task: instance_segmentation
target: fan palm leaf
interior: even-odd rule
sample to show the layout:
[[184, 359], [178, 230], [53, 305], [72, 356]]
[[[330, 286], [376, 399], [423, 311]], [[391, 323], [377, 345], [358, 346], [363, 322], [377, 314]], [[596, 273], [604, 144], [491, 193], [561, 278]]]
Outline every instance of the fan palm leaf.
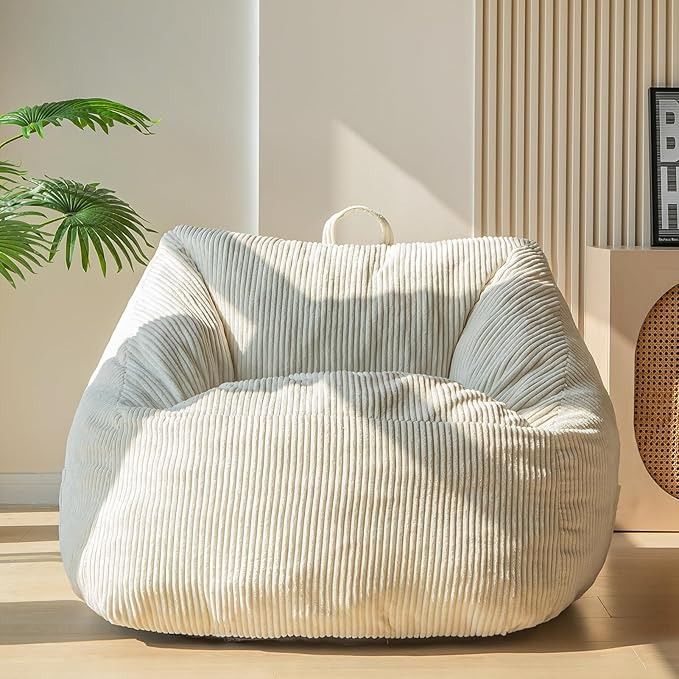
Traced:
[[0, 218], [0, 276], [4, 277], [12, 286], [16, 288], [15, 276], [25, 279], [24, 271], [33, 272], [33, 266], [40, 266], [45, 262], [49, 243], [39, 227], [11, 217]]
[[134, 261], [143, 264], [149, 262], [143, 247], [152, 247], [145, 234], [154, 232], [145, 225], [142, 218], [126, 203], [117, 197], [111, 190], [101, 187], [97, 183], [85, 184], [62, 178], [46, 178], [42, 180], [32, 180], [35, 185], [13, 198], [13, 209], [35, 208], [57, 212], [64, 216], [49, 221], [59, 223], [51, 238], [49, 250], [49, 261], [53, 260], [61, 245], [65, 243], [65, 257], [67, 268], [71, 266], [76, 248], [80, 250], [80, 259], [83, 270], [89, 269], [91, 248], [95, 252], [103, 274], [107, 272], [107, 256], [113, 259], [119, 272], [123, 267], [123, 257], [133, 269]]
[[55, 102], [49, 102], [34, 106], [24, 107], [0, 116], [0, 124], [19, 126], [24, 137], [29, 137], [33, 132], [43, 137], [43, 128], [48, 125], [60, 126], [63, 120], [69, 121], [81, 129], [88, 127], [94, 130], [98, 127], [106, 133], [116, 123], [129, 126], [145, 134], [150, 134], [149, 127], [156, 122], [143, 113], [139, 111], [115, 101], [98, 98], [79, 98]]

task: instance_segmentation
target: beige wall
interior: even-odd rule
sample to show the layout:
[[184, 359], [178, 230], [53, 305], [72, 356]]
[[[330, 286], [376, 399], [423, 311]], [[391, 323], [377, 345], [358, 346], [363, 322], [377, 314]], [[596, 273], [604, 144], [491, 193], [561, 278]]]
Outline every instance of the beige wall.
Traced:
[[[429, 240], [479, 234], [516, 233], [541, 242], [577, 318], [581, 313], [584, 244], [646, 245], [648, 241], [647, 116], [646, 89], [651, 83], [679, 85], [679, 6], [675, 0], [431, 0], [397, 3], [387, 0], [255, 0], [202, 0], [190, 3], [171, 0], [4, 0], [2, 5], [3, 69], [0, 75], [0, 109], [71, 96], [108, 96], [136, 105], [163, 119], [154, 138], [142, 138], [128, 130], [114, 130], [110, 139], [68, 128], [48, 130], [48, 139], [10, 148], [33, 171], [104, 182], [139, 208], [159, 232], [180, 221], [254, 231], [259, 217], [260, 232], [315, 241], [328, 214], [350, 203], [365, 203], [382, 211], [391, 219], [397, 240]], [[14, 291], [0, 285], [0, 353], [3, 357], [0, 472], [58, 471], [62, 465], [64, 441], [76, 402], [139, 274], [125, 273], [105, 281], [97, 274], [66, 273], [59, 262]], [[354, 217], [340, 229], [340, 239], [374, 240], [378, 229]]]
[[[262, 0], [260, 52], [260, 228], [263, 233], [316, 241], [326, 216], [348, 204], [363, 203], [382, 211], [391, 220], [397, 240], [431, 240], [472, 234], [473, 214], [474, 0], [422, 0], [418, 2], [394, 2], [390, 0]], [[377, 238], [377, 227], [354, 216], [338, 229], [338, 236], [357, 241]]]
[[577, 319], [582, 322], [582, 282], [585, 245], [634, 247], [650, 245], [650, 227], [648, 149], [648, 86], [679, 85], [679, 1], [671, 0], [477, 0], [477, 126], [476, 130], [475, 231], [480, 235], [513, 234], [538, 240], [547, 254], [559, 284]]
[[[256, 214], [256, 3], [249, 0], [201, 0], [197, 3], [160, 0], [2, 0], [2, 70], [0, 74], [0, 110], [76, 96], [102, 96], [120, 100], [162, 119], [155, 136], [145, 138], [125, 129], [114, 129], [108, 138], [68, 127], [46, 129], [47, 139], [12, 144], [4, 150], [34, 172], [67, 176], [86, 181], [99, 180], [133, 204], [159, 233], [180, 222], [227, 227], [234, 230], [255, 230]], [[59, 261], [13, 291], [0, 282], [0, 352], [3, 376], [0, 397], [0, 472], [51, 472], [61, 470], [66, 435], [77, 401], [140, 273], [112, 275], [105, 281], [98, 272], [67, 272]]]

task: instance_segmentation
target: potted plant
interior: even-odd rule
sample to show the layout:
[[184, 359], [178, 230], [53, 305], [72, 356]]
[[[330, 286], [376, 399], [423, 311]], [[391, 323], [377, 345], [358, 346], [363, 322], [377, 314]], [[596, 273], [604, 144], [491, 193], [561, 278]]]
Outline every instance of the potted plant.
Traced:
[[[145, 264], [147, 259], [144, 249], [151, 246], [146, 235], [152, 231], [132, 207], [116, 196], [114, 192], [95, 183], [84, 184], [70, 179], [46, 177], [38, 179], [29, 176], [19, 165], [0, 158], [0, 275], [14, 287], [17, 277], [24, 279], [26, 273], [54, 259], [63, 247], [66, 265], [69, 269], [78, 252], [82, 268], [87, 271], [95, 257], [105, 276], [111, 260], [120, 272], [125, 261], [132, 267], [134, 263]], [[81, 129], [102, 130], [105, 134], [116, 124], [128, 126], [143, 134], [150, 134], [150, 127], [156, 122], [140, 111], [107, 99], [90, 98], [68, 100], [21, 108], [0, 116], [0, 125], [16, 127], [18, 132], [0, 142], [0, 149], [36, 134], [42, 138], [47, 126], [60, 126], [63, 121], [69, 121]]]

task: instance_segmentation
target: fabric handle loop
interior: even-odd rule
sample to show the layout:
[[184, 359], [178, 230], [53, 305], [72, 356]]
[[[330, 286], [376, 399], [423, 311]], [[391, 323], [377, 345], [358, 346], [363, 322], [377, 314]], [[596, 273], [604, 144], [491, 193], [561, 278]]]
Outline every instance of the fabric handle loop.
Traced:
[[382, 243], [386, 245], [392, 245], [394, 242], [394, 236], [390, 225], [388, 221], [383, 215], [372, 209], [365, 206], [357, 205], [352, 205], [334, 214], [325, 222], [322, 233], [322, 243], [329, 244], [336, 244], [336, 225], [344, 216], [351, 212], [360, 211], [365, 212], [375, 217], [379, 222], [382, 234]]

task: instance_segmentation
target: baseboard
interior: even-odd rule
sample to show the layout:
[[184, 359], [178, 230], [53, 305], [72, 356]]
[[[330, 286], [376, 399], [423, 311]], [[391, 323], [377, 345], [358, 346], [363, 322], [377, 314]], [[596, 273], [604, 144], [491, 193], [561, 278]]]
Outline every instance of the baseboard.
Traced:
[[61, 473], [0, 473], [0, 505], [57, 505], [61, 480]]

